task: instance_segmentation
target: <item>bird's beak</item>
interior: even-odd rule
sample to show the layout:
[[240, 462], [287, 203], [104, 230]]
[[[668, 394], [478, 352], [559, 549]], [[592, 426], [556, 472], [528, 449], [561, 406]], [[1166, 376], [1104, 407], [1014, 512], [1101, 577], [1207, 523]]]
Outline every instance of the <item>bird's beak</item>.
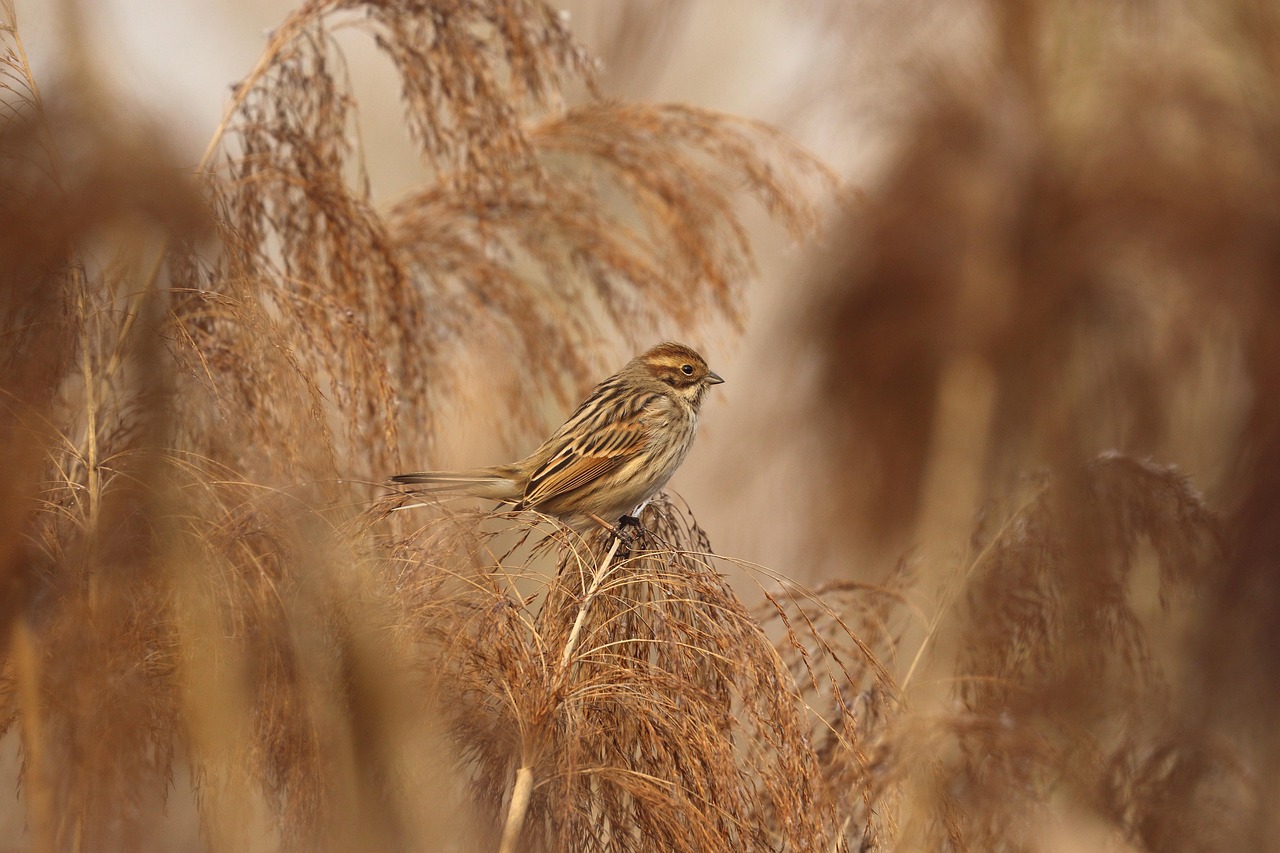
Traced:
[[715, 372], [709, 372], [706, 378], [708, 385], [721, 384], [725, 381]]

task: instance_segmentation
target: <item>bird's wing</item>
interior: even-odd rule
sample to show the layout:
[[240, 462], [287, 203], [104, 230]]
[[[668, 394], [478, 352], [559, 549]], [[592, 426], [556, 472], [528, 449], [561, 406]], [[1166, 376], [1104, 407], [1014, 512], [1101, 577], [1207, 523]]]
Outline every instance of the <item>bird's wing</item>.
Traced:
[[567, 442], [557, 450], [530, 476], [523, 501], [526, 506], [536, 507], [579, 488], [616, 469], [642, 450], [647, 441], [647, 432], [636, 418], [624, 421], [611, 423], [584, 436]]

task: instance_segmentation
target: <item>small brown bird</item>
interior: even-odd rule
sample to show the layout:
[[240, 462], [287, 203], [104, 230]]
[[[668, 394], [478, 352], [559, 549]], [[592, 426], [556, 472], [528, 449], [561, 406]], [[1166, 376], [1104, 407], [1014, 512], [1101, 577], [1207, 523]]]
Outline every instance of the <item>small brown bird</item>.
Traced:
[[700, 408], [710, 386], [724, 382], [696, 351], [682, 344], [665, 341], [633, 359], [617, 373], [601, 382], [561, 427], [528, 457], [510, 464], [470, 470], [409, 473], [392, 476], [391, 483], [416, 487], [410, 491], [452, 493], [497, 500], [557, 517], [580, 533], [602, 523], [612, 524], [637, 511], [665, 486], [684, 459], [694, 439]]

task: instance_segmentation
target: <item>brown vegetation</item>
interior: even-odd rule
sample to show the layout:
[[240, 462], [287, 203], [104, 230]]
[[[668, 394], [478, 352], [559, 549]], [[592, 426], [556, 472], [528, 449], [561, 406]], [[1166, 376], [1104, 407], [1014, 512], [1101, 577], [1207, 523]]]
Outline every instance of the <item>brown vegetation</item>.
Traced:
[[[828, 551], [883, 554], [893, 570], [869, 583], [863, 565], [813, 591], [785, 580], [787, 570], [716, 555], [689, 508], [667, 496], [645, 510], [645, 536], [626, 547], [603, 532], [586, 540], [531, 513], [483, 512], [470, 501], [405, 506], [379, 484], [393, 471], [429, 466], [448, 411], [485, 400], [505, 439], [528, 447], [588, 385], [667, 326], [698, 336], [738, 323], [754, 262], [738, 204], [749, 196], [796, 237], [815, 229], [829, 171], [773, 127], [688, 106], [614, 101], [598, 95], [593, 62], [552, 9], [534, 0], [452, 3], [311, 1], [285, 20], [234, 95], [194, 179], [182, 175], [152, 130], [128, 123], [83, 68], [54, 93], [32, 80], [11, 4], [3, 3], [3, 125], [0, 129], [0, 460], [0, 730], [16, 748], [23, 849], [571, 850], [1274, 849], [1280, 828], [1265, 805], [1276, 792], [1276, 493], [1280, 478], [1276, 311], [1280, 14], [1263, 3], [974, 3], [979, 34], [956, 85], [933, 78], [882, 180], [835, 226], [839, 247], [814, 266], [802, 336], [826, 381], [806, 410], [830, 463], [814, 483], [813, 539]], [[374, 198], [364, 175], [357, 108], [333, 33], [345, 27], [373, 40], [400, 74], [407, 132], [422, 155], [422, 184], [394, 203]], [[468, 366], [502, 363], [478, 393]]]

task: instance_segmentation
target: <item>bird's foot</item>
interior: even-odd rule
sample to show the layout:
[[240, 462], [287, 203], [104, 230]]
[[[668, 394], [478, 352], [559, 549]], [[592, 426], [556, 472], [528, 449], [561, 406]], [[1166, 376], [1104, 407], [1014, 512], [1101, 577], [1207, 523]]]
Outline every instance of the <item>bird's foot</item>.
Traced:
[[624, 515], [619, 518], [616, 524], [610, 524], [598, 516], [592, 515], [591, 517], [617, 539], [623, 547], [630, 551], [633, 544], [645, 536], [647, 532], [638, 518], [631, 515]]
[[641, 523], [638, 517], [630, 515], [623, 515], [619, 519], [617, 524], [614, 528], [614, 535], [620, 539], [623, 547], [630, 551], [634, 545], [645, 537], [647, 532]]

